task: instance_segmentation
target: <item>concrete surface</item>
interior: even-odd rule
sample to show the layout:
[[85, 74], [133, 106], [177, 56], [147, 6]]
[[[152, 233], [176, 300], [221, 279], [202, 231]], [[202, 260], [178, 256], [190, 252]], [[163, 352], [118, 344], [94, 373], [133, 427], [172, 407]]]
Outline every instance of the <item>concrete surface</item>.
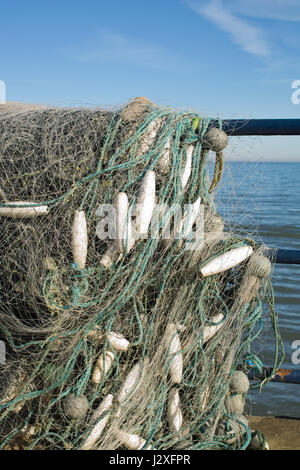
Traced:
[[300, 418], [294, 418], [266, 417], [249, 417], [249, 420], [251, 429], [261, 431], [265, 435], [271, 450], [300, 450]]

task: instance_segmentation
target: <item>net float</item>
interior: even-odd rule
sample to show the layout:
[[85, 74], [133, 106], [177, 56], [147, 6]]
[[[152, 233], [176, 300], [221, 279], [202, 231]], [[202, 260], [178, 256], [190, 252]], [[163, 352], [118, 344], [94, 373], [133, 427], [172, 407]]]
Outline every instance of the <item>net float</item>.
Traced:
[[168, 402], [168, 419], [170, 431], [173, 433], [176, 433], [180, 431], [182, 427], [183, 419], [180, 403], [180, 399], [178, 390], [176, 388], [172, 388], [169, 393]]
[[[218, 325], [209, 325], [204, 327], [203, 332], [203, 340], [202, 344], [204, 344], [212, 338], [219, 330], [222, 326], [224, 322], [220, 323], [218, 322], [220, 322], [224, 319], [224, 315], [221, 313], [219, 313], [210, 318], [209, 321], [215, 323], [219, 323]], [[201, 329], [197, 329], [195, 333], [195, 336], [196, 337], [192, 338], [188, 341], [187, 346], [187, 347], [191, 347], [195, 342], [195, 338], [199, 338], [199, 342], [201, 338]]]
[[230, 386], [232, 393], [242, 394], [246, 394], [249, 390], [250, 384], [249, 380], [247, 376], [244, 372], [237, 370], [235, 372], [230, 380]]
[[220, 237], [218, 236], [223, 235], [224, 230], [225, 226], [225, 222], [223, 218], [220, 214], [216, 214], [210, 219], [208, 223], [205, 227], [205, 238]]
[[168, 139], [164, 146], [162, 153], [159, 158], [157, 163], [159, 172], [163, 174], [167, 174], [170, 170], [171, 160], [171, 140], [169, 137]]
[[[103, 400], [99, 406], [95, 411], [91, 419], [90, 423], [91, 425], [98, 421], [97, 424], [93, 427], [87, 438], [85, 440], [80, 449], [81, 450], [91, 450], [94, 446], [98, 439], [102, 433], [110, 417], [110, 413], [107, 413], [111, 407], [113, 402], [113, 395], [109, 394]], [[106, 413], [104, 417], [98, 420], [104, 413]]]
[[72, 228], [72, 250], [74, 262], [77, 263], [80, 269], [84, 269], [86, 263], [88, 240], [86, 219], [84, 211], [75, 211]]
[[111, 367], [115, 358], [115, 356], [111, 351], [107, 350], [105, 354], [100, 354], [99, 358], [97, 359], [92, 375], [92, 382], [96, 384], [100, 383], [104, 375], [107, 374]]
[[181, 179], [182, 190], [184, 189], [189, 179], [191, 172], [192, 166], [192, 162], [193, 146], [188, 146], [186, 153], [186, 160], [184, 168], [182, 172]]
[[[140, 144], [139, 152], [139, 156], [147, 153], [155, 141], [157, 135], [162, 123], [160, 119], [156, 119], [150, 123], [147, 129], [141, 139]], [[161, 155], [158, 160], [157, 165], [159, 171], [163, 174], [167, 173], [170, 169], [171, 159], [170, 152], [171, 154], [171, 140], [169, 137], [164, 145]]]
[[201, 396], [201, 405], [200, 410], [201, 412], [205, 412], [210, 396], [210, 388], [208, 385], [204, 390]]
[[[45, 205], [37, 206], [33, 206], [29, 207], [29, 205], [36, 204], [29, 201], [17, 201], [15, 202], [7, 202], [2, 206], [0, 208], [0, 216], [4, 217], [17, 218], [30, 218], [38, 216], [43, 215], [49, 212], [49, 208]], [[8, 207], [11, 205], [16, 205], [20, 206], [20, 207]], [[26, 205], [28, 207], [21, 207], [21, 206]]]
[[171, 379], [174, 384], [178, 384], [182, 381], [183, 363], [183, 358], [182, 353], [178, 352], [182, 349], [179, 336], [178, 334], [176, 324], [170, 323], [167, 327], [165, 335], [165, 344], [168, 351], [168, 362], [170, 356], [174, 355], [169, 365], [169, 371]]
[[[138, 157], [147, 153], [151, 147], [154, 143], [162, 123], [161, 119], [156, 119], [150, 123], [147, 128], [145, 132], [141, 138]], [[165, 173], [169, 171], [171, 162], [170, 154], [171, 148], [171, 140], [169, 137], [164, 145], [161, 155], [158, 160], [157, 165], [158, 169], [161, 173]]]
[[249, 424], [247, 418], [243, 415], [239, 415], [236, 422], [234, 419], [230, 419], [227, 421], [229, 428], [230, 426], [230, 430], [226, 432], [224, 438], [225, 436], [226, 442], [227, 444], [231, 445], [240, 440], [244, 434], [246, 434]]
[[155, 205], [155, 175], [154, 171], [147, 170], [141, 185], [137, 200], [136, 213], [136, 229], [139, 235], [143, 236], [147, 233], [153, 213]]
[[135, 242], [132, 231], [132, 226], [130, 217], [128, 199], [126, 193], [122, 192], [118, 193], [116, 201], [116, 244], [118, 249], [121, 254], [126, 250], [127, 254], [132, 248]]
[[88, 411], [89, 405], [88, 400], [85, 395], [76, 396], [74, 393], [71, 393], [65, 397], [63, 403], [64, 411], [67, 417], [71, 419], [80, 419], [84, 418]]
[[156, 119], [150, 123], [147, 128], [145, 132], [141, 138], [139, 150], [140, 155], [145, 154], [146, 154], [154, 142], [156, 138], [158, 132], [161, 125], [160, 119]]
[[211, 127], [206, 133], [204, 136], [203, 141], [205, 147], [217, 153], [220, 152], [225, 149], [228, 144], [228, 136], [224, 131], [220, 129], [215, 127]]
[[123, 335], [119, 333], [116, 333], [112, 331], [106, 335], [102, 334], [101, 330], [96, 327], [93, 331], [92, 329], [88, 334], [89, 337], [96, 337], [99, 341], [105, 338], [107, 338], [112, 348], [119, 351], [127, 351], [127, 350], [129, 346], [129, 341], [125, 339]]
[[117, 401], [122, 404], [126, 402], [129, 396], [132, 392], [137, 390], [141, 383], [143, 379], [145, 371], [149, 363], [149, 360], [146, 356], [143, 361], [142, 359], [136, 363], [128, 374], [117, 396]]
[[242, 415], [244, 411], [245, 403], [245, 399], [243, 395], [241, 394], [236, 394], [238, 395], [233, 395], [229, 397], [226, 404], [229, 412], [229, 413], [233, 414]]
[[[129, 433], [119, 429], [117, 429], [113, 432], [116, 436], [128, 449], [133, 450], [138, 450], [142, 449], [146, 442], [146, 440], [136, 434]], [[149, 446], [142, 450], [151, 450], [153, 446], [149, 445]]]
[[[212, 338], [219, 330], [222, 327], [223, 323], [224, 315], [221, 313], [215, 315], [211, 318], [208, 320], [214, 323], [219, 323], [220, 324], [214, 325], [209, 325], [204, 327], [203, 338], [203, 342], [204, 344]], [[220, 323], [218, 322], [222, 322], [222, 323]]]
[[257, 277], [250, 274], [246, 277], [239, 290], [236, 297], [237, 301], [244, 302], [248, 303], [253, 298], [257, 296], [259, 291], [260, 285], [260, 279]]
[[110, 332], [107, 336], [108, 341], [109, 341], [111, 346], [116, 350], [126, 352], [129, 346], [129, 341], [125, 339], [123, 335], [118, 333], [112, 332]]
[[120, 253], [116, 245], [112, 243], [102, 257], [100, 261], [100, 264], [105, 268], [109, 268], [116, 262], [121, 258]]
[[250, 246], [240, 246], [240, 247], [232, 249], [208, 262], [199, 269], [203, 277], [211, 276], [217, 274], [224, 272], [236, 266], [245, 260], [250, 257], [253, 252], [253, 248]]
[[250, 258], [250, 259], [247, 264], [248, 272], [254, 276], [258, 277], [260, 279], [266, 278], [271, 275], [272, 266], [271, 261], [266, 257], [260, 254], [256, 253]]
[[175, 238], [176, 238], [180, 235], [182, 236], [181, 237], [185, 239], [189, 236], [196, 219], [199, 212], [200, 207], [201, 203], [201, 197], [199, 197], [193, 204], [187, 206], [189, 207], [185, 210], [185, 211], [182, 218], [177, 227], [176, 226], [174, 230]]

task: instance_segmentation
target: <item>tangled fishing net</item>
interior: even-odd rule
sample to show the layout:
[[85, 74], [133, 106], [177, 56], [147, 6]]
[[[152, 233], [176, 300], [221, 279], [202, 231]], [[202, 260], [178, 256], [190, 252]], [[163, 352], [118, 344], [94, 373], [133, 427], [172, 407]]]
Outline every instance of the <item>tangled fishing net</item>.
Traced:
[[[224, 221], [216, 211], [213, 192], [222, 175], [222, 125], [210, 132], [210, 119], [190, 112], [179, 112], [156, 106], [144, 99], [136, 99], [119, 110], [46, 108], [4, 113], [0, 116], [0, 218], [1, 231], [0, 338], [6, 347], [6, 363], [1, 365], [0, 388], [0, 441], [2, 449], [246, 449], [251, 441], [251, 431], [244, 413], [245, 396], [249, 388], [246, 367], [262, 367], [259, 358], [252, 349], [253, 341], [261, 332], [265, 316], [269, 314], [274, 332], [274, 371], [279, 367], [281, 344], [270, 281], [271, 265], [260, 245], [250, 238], [242, 238], [230, 230], [224, 231]], [[160, 207], [190, 207], [199, 209], [200, 201], [204, 210], [201, 214], [205, 236], [190, 248], [195, 219], [184, 216], [176, 222], [167, 209], [157, 218], [156, 229], [160, 236], [132, 236], [130, 219], [143, 225], [143, 217], [154, 219]], [[114, 219], [113, 237], [99, 237], [99, 207], [104, 204], [125, 210]], [[234, 254], [240, 258], [223, 270], [209, 271], [224, 254], [228, 262]], [[214, 174], [210, 174], [207, 163], [211, 149], [216, 155]], [[153, 197], [146, 186], [155, 187], [155, 208], [146, 216]], [[140, 213], [129, 212], [144, 197]], [[167, 222], [171, 228], [171, 237], [164, 236]], [[122, 219], [126, 234], [122, 238], [120, 228]]]

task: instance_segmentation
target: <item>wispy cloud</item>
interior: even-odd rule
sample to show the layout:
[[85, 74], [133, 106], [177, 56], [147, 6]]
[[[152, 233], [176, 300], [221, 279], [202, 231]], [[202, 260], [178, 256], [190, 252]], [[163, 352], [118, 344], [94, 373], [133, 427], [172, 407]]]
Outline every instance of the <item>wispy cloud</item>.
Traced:
[[240, 46], [243, 50], [256, 56], [267, 56], [270, 52], [270, 47], [264, 36], [263, 31], [259, 28], [250, 24], [245, 20], [237, 16], [224, 7], [222, 0], [212, 0], [205, 4], [190, 0], [186, 3], [197, 13], [203, 16], [215, 24], [220, 29], [230, 35], [234, 43]]
[[296, 22], [300, 22], [300, 0], [231, 0], [227, 1], [230, 9], [236, 13], [256, 18], [269, 19], [284, 21]]
[[157, 45], [151, 44], [137, 38], [132, 38], [124, 35], [102, 30], [97, 37], [94, 38], [93, 41], [77, 50], [68, 51], [68, 55], [74, 60], [90, 63], [110, 64], [114, 63], [119, 64], [128, 64], [133, 65], [147, 69], [166, 69], [178, 63], [179, 59], [166, 48]]

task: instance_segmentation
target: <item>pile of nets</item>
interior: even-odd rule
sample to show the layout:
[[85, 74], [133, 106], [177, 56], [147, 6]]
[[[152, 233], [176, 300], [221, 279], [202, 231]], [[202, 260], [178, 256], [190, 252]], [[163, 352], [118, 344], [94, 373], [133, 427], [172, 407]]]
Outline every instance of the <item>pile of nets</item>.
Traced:
[[[6, 361], [0, 367], [0, 449], [246, 449], [251, 441], [251, 431], [244, 413], [245, 397], [248, 390], [247, 367], [261, 368], [262, 364], [252, 348], [253, 341], [261, 332], [265, 316], [270, 315], [274, 333], [274, 371], [280, 366], [282, 346], [278, 329], [270, 280], [271, 266], [260, 245], [250, 238], [242, 238], [229, 229], [224, 232], [224, 222], [214, 206], [214, 189], [221, 177], [223, 162], [218, 138], [208, 138], [211, 119], [189, 112], [180, 112], [156, 106], [144, 99], [137, 99], [118, 110], [59, 108], [48, 107], [0, 114], [0, 270], [0, 339], [6, 349]], [[153, 219], [159, 207], [202, 207], [201, 218], [205, 234], [191, 248], [194, 218], [187, 233], [185, 225], [171, 217], [167, 208], [157, 220], [155, 236], [131, 237], [128, 227], [139, 217], [130, 212], [142, 198], [141, 188], [148, 181], [153, 185], [155, 176], [155, 207], [149, 216]], [[101, 237], [99, 206], [127, 207], [126, 234], [117, 240], [120, 221], [114, 220], [111, 237]], [[207, 270], [224, 255], [229, 260], [233, 253], [244, 255], [226, 268], [207, 274]], [[214, 175], [210, 174], [208, 167], [210, 149], [216, 153]], [[145, 211], [153, 198], [146, 190]], [[171, 236], [164, 236], [167, 223]]]

